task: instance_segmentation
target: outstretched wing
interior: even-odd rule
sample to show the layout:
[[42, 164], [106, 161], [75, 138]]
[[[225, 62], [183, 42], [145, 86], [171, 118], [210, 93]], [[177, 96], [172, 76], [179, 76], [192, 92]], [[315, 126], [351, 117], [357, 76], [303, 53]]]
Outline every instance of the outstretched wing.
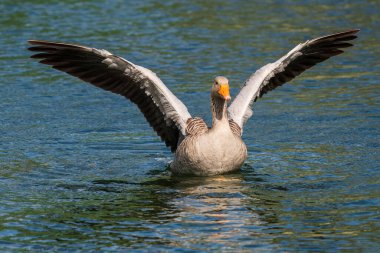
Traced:
[[228, 109], [230, 119], [234, 120], [238, 125], [242, 128], [245, 123], [252, 115], [252, 103], [269, 91], [291, 80], [306, 70], [320, 62], [324, 61], [333, 56], [343, 53], [342, 48], [354, 46], [347, 42], [357, 38], [357, 34], [360, 30], [351, 30], [344, 32], [338, 33], [322, 37], [307, 41], [298, 45], [287, 54], [275, 62], [266, 65], [255, 72], [244, 84], [239, 93], [231, 104]]
[[37, 53], [31, 56], [31, 58], [41, 59], [40, 63], [50, 65], [54, 68], [60, 70], [77, 77], [98, 87], [121, 95], [129, 99], [136, 104], [152, 127], [166, 144], [171, 147], [172, 153], [176, 150], [179, 137], [186, 134], [185, 130], [187, 121], [191, 116], [186, 107], [163, 83], [152, 71], [132, 63], [105, 50], [100, 50], [83, 46], [77, 45], [34, 40], [28, 42], [33, 46], [28, 49]]

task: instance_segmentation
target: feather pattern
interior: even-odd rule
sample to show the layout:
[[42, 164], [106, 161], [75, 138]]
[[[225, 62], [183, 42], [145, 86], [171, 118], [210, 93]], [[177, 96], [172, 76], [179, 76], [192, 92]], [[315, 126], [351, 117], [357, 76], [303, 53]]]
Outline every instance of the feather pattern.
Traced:
[[331, 57], [343, 53], [343, 48], [351, 47], [353, 44], [346, 42], [357, 38], [357, 34], [360, 30], [352, 30], [344, 32], [338, 33], [306, 41], [298, 45], [284, 56], [275, 62], [266, 65], [258, 70], [248, 78], [244, 84], [239, 93], [231, 104], [228, 109], [230, 119], [234, 120], [241, 128], [252, 115], [252, 111], [251, 107], [254, 102], [268, 92], [278, 87], [291, 80], [316, 64], [326, 60]]
[[231, 119], [229, 121], [229, 126], [234, 135], [241, 137], [239, 136], [242, 136], [242, 131], [238, 124]]
[[40, 63], [50, 65], [54, 68], [79, 78], [98, 87], [121, 95], [127, 98], [137, 105], [151, 126], [166, 144], [174, 152], [176, 149], [180, 138], [186, 135], [187, 120], [191, 117], [186, 107], [163, 83], [153, 72], [143, 67], [134, 64], [103, 49], [98, 49], [77, 45], [44, 41], [30, 40], [29, 43], [33, 46], [28, 49], [36, 53], [31, 58], [39, 59]]
[[189, 136], [193, 136], [200, 135], [205, 133], [209, 130], [207, 125], [202, 118], [196, 117], [192, 118], [187, 121], [186, 135]]

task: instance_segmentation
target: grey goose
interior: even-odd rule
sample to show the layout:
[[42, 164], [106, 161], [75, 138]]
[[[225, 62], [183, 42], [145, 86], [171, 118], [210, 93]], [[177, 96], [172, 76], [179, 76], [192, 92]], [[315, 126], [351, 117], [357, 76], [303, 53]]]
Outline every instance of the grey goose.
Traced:
[[72, 75], [103, 89], [122, 95], [137, 105], [150, 125], [157, 133], [174, 154], [174, 159], [170, 166], [172, 173], [181, 175], [186, 174], [201, 176], [206, 176], [226, 173], [240, 169], [247, 157], [247, 148], [241, 137], [243, 128], [248, 119], [252, 116], [252, 104], [266, 93], [291, 80], [309, 68], [333, 56], [343, 53], [343, 49], [353, 45], [347, 42], [355, 39], [359, 30], [355, 29], [309, 40], [298, 45], [280, 59], [264, 66], [251, 75], [245, 82], [236, 97], [228, 107], [230, 98], [228, 78], [221, 76], [216, 77], [211, 87], [211, 102], [212, 126], [208, 127], [204, 120], [198, 117], [192, 117], [187, 108], [164, 84], [152, 71], [104, 50], [79, 45], [36, 40], [27, 41], [32, 45], [29, 50], [35, 52], [30, 58], [40, 59], [40, 63], [50, 65], [54, 68]]

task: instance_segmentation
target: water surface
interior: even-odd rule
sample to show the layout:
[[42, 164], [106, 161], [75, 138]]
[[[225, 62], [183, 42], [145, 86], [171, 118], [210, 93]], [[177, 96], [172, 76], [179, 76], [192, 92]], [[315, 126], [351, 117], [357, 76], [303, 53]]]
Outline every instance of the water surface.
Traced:
[[[0, 152], [0, 252], [59, 251], [65, 252], [114, 251], [151, 251], [188, 252], [197, 250], [238, 252], [376, 252], [380, 246], [380, 161], [379, 148], [380, 130], [379, 35], [380, 5], [375, 1], [342, 1], [338, 4], [332, 1], [305, 1], [298, 3], [291, 1], [195, 1], [191, 2], [161, 1], [5, 1], [0, 2], [1, 55]], [[206, 117], [209, 122], [209, 91], [214, 75], [226, 75], [231, 81], [233, 97], [242, 83], [257, 68], [280, 57], [298, 43], [310, 38], [351, 28], [362, 28], [355, 46], [342, 55], [317, 66], [288, 84], [269, 93], [255, 104], [254, 114], [243, 132], [250, 154], [241, 171], [233, 174], [206, 178], [172, 178], [166, 168], [173, 156], [151, 129], [135, 106], [121, 97], [108, 93], [28, 59], [26, 39], [40, 39], [78, 43], [106, 49], [131, 61], [154, 70], [175, 94], [184, 101], [193, 115]]]

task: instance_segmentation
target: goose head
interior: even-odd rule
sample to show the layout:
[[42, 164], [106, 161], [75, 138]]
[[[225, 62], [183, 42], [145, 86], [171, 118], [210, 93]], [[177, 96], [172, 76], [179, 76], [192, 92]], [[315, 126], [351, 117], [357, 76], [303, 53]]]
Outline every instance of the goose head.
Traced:
[[231, 100], [231, 96], [230, 96], [228, 79], [225, 77], [221, 76], [217, 76], [214, 80], [214, 81], [211, 92], [211, 97], [214, 98], [219, 98], [223, 100], [227, 101]]

